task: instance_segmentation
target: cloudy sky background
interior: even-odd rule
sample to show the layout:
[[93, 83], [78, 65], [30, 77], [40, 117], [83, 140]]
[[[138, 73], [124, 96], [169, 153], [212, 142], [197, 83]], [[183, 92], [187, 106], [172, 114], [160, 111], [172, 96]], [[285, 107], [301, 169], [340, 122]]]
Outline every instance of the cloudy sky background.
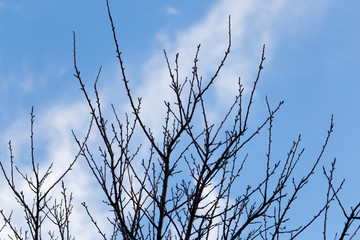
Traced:
[[[360, 127], [358, 123], [360, 114], [360, 82], [359, 63], [360, 45], [359, 17], [360, 2], [353, 0], [339, 2], [323, 0], [313, 1], [272, 0], [174, 1], [114, 1], [110, 2], [130, 85], [136, 96], [142, 96], [144, 100], [142, 113], [148, 125], [156, 129], [162, 125], [163, 100], [171, 97], [165, 60], [162, 51], [166, 48], [170, 61], [174, 59], [176, 52], [180, 53], [180, 68], [182, 76], [190, 75], [192, 62], [198, 43], [202, 44], [199, 57], [199, 71], [205, 78], [211, 76], [226, 50], [227, 40], [228, 14], [232, 20], [232, 51], [211, 96], [212, 114], [214, 121], [219, 112], [231, 103], [236, 92], [237, 80], [240, 76], [248, 89], [255, 78], [263, 44], [266, 44], [266, 60], [263, 73], [255, 99], [255, 108], [251, 119], [254, 127], [266, 114], [265, 95], [274, 107], [282, 99], [286, 103], [274, 120], [274, 157], [284, 157], [293, 140], [301, 133], [306, 151], [304, 155], [304, 172], [319, 152], [329, 126], [331, 114], [334, 114], [335, 129], [322, 163], [328, 167], [333, 158], [337, 158], [337, 177], [346, 177], [346, 184], [341, 195], [347, 207], [356, 204], [360, 198], [358, 187], [360, 165], [358, 154]], [[84, 136], [89, 119], [89, 111], [73, 74], [73, 40], [72, 31], [76, 31], [77, 43], [78, 65], [85, 81], [91, 86], [101, 64], [103, 68], [100, 86], [104, 106], [114, 103], [121, 109], [126, 109], [126, 99], [122, 93], [121, 79], [104, 1], [85, 0], [71, 1], [0, 1], [0, 161], [8, 162], [8, 141], [12, 139], [16, 163], [26, 172], [29, 162], [30, 109], [35, 106], [35, 139], [37, 159], [44, 166], [53, 161], [57, 169], [64, 168], [73, 159], [76, 149], [71, 133], [71, 128], [80, 136]], [[76, 210], [73, 215], [74, 233], [80, 239], [97, 239], [91, 231], [83, 232], [85, 224], [89, 222], [79, 203], [85, 201], [94, 207], [100, 203], [101, 196], [93, 194], [94, 182], [82, 159], [66, 178], [69, 187], [74, 193]], [[319, 167], [318, 176], [307, 190], [307, 195], [316, 197], [298, 199], [301, 206], [294, 212], [307, 219], [313, 215], [311, 211], [306, 215], [296, 211], [311, 207], [313, 202], [323, 203], [322, 195], [315, 195], [320, 187], [325, 190], [324, 178]], [[0, 181], [0, 208], [9, 211], [17, 208], [1, 176]], [[265, 156], [266, 150], [255, 146], [249, 149], [250, 156]], [[340, 230], [343, 223], [340, 215], [333, 215], [339, 220], [332, 226]], [[308, 234], [312, 236], [321, 235], [319, 228], [314, 227]], [[101, 215], [100, 211], [94, 210], [95, 214]]]

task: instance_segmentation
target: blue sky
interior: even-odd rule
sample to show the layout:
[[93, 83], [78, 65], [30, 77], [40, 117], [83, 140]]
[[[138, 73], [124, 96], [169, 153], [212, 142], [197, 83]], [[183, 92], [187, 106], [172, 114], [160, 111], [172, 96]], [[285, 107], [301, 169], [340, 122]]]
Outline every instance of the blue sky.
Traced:
[[[179, 52], [182, 75], [189, 75], [197, 44], [201, 43], [200, 60], [200, 71], [205, 77], [211, 75], [223, 55], [227, 42], [227, 23], [229, 13], [232, 18], [233, 49], [212, 96], [213, 116], [216, 121], [216, 113], [229, 104], [235, 91], [238, 76], [242, 78], [246, 87], [250, 87], [255, 75], [260, 58], [262, 45], [266, 44], [266, 60], [262, 77], [255, 99], [256, 107], [252, 116], [254, 126], [266, 112], [265, 98], [267, 94], [272, 106], [282, 99], [286, 103], [275, 119], [274, 136], [275, 155], [283, 156], [299, 133], [303, 135], [303, 146], [307, 149], [304, 158], [304, 166], [316, 157], [319, 152], [329, 126], [331, 114], [334, 114], [335, 129], [322, 163], [328, 166], [331, 160], [336, 156], [338, 177], [346, 177], [346, 184], [342, 192], [345, 203], [356, 204], [360, 198], [360, 194], [354, 189], [359, 183], [358, 173], [360, 166], [358, 154], [360, 126], [357, 122], [360, 116], [360, 75], [359, 71], [360, 39], [360, 2], [355, 0], [335, 1], [326, 0], [312, 1], [275, 0], [171, 1], [117, 1], [110, 1], [127, 73], [135, 94], [144, 98], [143, 115], [149, 125], [155, 128], [161, 124], [162, 100], [170, 97], [165, 61], [162, 52], [165, 48], [171, 60]], [[36, 119], [35, 130], [39, 161], [46, 163], [53, 161], [60, 167], [66, 165], [67, 158], [71, 159], [76, 149], [69, 130], [73, 129], [81, 135], [89, 119], [88, 110], [73, 74], [73, 59], [72, 31], [76, 31], [77, 41], [78, 65], [89, 86], [94, 82], [99, 65], [104, 66], [100, 85], [105, 105], [112, 102], [125, 109], [125, 99], [116, 89], [122, 87], [104, 1], [86, 0], [10, 1], [0, 0], [0, 133], [0, 161], [8, 160], [7, 142], [11, 139], [20, 164], [26, 168], [26, 158], [29, 148], [29, 113], [32, 105], [35, 109]], [[70, 187], [77, 190], [79, 200], [90, 195], [84, 189], [92, 187], [88, 170], [79, 167], [78, 184]], [[308, 193], [313, 194], [324, 179], [319, 170], [319, 176]], [[2, 195], [5, 206], [12, 207], [12, 201]], [[76, 219], [87, 219], [80, 213], [75, 213]], [[304, 204], [312, 202], [304, 199]]]

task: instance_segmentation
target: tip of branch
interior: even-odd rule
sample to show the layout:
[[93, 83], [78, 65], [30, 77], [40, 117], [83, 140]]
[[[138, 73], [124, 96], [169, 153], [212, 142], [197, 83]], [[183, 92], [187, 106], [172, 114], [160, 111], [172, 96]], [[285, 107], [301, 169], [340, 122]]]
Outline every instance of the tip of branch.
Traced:
[[333, 115], [332, 113], [331, 117], [331, 121], [330, 126], [329, 133], [333, 131], [334, 124]]

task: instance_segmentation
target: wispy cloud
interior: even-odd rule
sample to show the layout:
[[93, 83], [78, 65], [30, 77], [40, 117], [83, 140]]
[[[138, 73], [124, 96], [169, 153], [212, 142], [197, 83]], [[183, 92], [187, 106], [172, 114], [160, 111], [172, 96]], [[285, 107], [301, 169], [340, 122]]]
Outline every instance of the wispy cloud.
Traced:
[[1, 81], [0, 85], [1, 87], [0, 92], [2, 96], [6, 95], [17, 96], [23, 96], [39, 90], [39, 88], [43, 88], [48, 86], [50, 81], [58, 79], [64, 77], [65, 73], [67, 72], [67, 68], [64, 66], [60, 66], [54, 67], [54, 65], [48, 65], [48, 67], [41, 72], [33, 70], [31, 64], [27, 60], [23, 60], [19, 67], [15, 70], [11, 69], [10, 70], [2, 69], [0, 77], [1, 77]]
[[[89, 123], [89, 113], [88, 106], [83, 102], [74, 103], [63, 103], [55, 104], [36, 113], [34, 128], [35, 150], [35, 161], [39, 162], [40, 169], [40, 173], [44, 174], [47, 168], [53, 163], [52, 173], [44, 183], [43, 190], [50, 186], [72, 162], [78, 151], [75, 141], [71, 133], [72, 128], [80, 139], [85, 136]], [[101, 195], [98, 194], [94, 195], [92, 189], [96, 188], [93, 180], [89, 174], [88, 168], [83, 159], [79, 159], [77, 163], [64, 179], [69, 193], [73, 192], [75, 206], [71, 217], [73, 234], [77, 236], [81, 236], [85, 239], [96, 239], [96, 231], [91, 228], [84, 233], [84, 224], [91, 225], [90, 221], [80, 203], [86, 201], [91, 208], [95, 218], [103, 214], [104, 210], [96, 206], [101, 200]], [[24, 174], [32, 175], [29, 163], [30, 163], [29, 118], [27, 114], [13, 124], [2, 137], [13, 139], [15, 156], [14, 162]], [[14, 200], [13, 194], [9, 191], [9, 187], [5, 184], [0, 184], [0, 189], [4, 196], [1, 200], [1, 209], [4, 209], [6, 214], [10, 214], [9, 209], [14, 209], [14, 214], [13, 219], [18, 227], [27, 225], [23, 221], [23, 210]], [[18, 189], [24, 191], [25, 197], [33, 196], [26, 183], [18, 174], [16, 178], [16, 185]], [[60, 185], [51, 191], [51, 195], [60, 197]], [[45, 224], [44, 231], [54, 229], [54, 226], [50, 224]], [[9, 163], [4, 159], [4, 155], [1, 160], [9, 170]], [[9, 230], [4, 230], [1, 234], [9, 233]], [[31, 198], [27, 200], [31, 204]]]
[[171, 6], [167, 6], [165, 10], [166, 14], [171, 15], [177, 15], [181, 12], [179, 10]]
[[[281, 43], [283, 34], [297, 27], [298, 22], [307, 22], [310, 16], [314, 16], [326, 6], [327, 1], [297, 1], [275, 0], [270, 1], [258, 0], [223, 0], [216, 3], [205, 17], [182, 31], [178, 31], [174, 37], [166, 33], [161, 33], [168, 52], [169, 59], [173, 63], [176, 53], [180, 52], [180, 80], [190, 75], [197, 44], [202, 43], [199, 58], [199, 70], [206, 82], [214, 72], [224, 54], [228, 41], [228, 16], [231, 15], [232, 37], [232, 53], [220, 76], [213, 91], [213, 103], [214, 111], [219, 111], [231, 101], [237, 90], [237, 80], [240, 75], [247, 87], [254, 78], [261, 52], [262, 44], [267, 43], [267, 55], [269, 59], [276, 54], [277, 44]], [[36, 114], [41, 118], [36, 126], [44, 142], [40, 145], [45, 148], [44, 166], [53, 161], [58, 169], [64, 169], [73, 158], [77, 150], [69, 129], [74, 129], [83, 136], [88, 125], [89, 115], [88, 107], [81, 103], [56, 104]], [[158, 133], [162, 131], [161, 127], [165, 110], [163, 100], [172, 100], [173, 96], [169, 87], [170, 79], [164, 56], [160, 53], [155, 55], [141, 68], [143, 77], [142, 82], [135, 86], [131, 83], [135, 95], [143, 98], [141, 113], [147, 125], [155, 129], [160, 129]], [[97, 239], [89, 229], [93, 228], [84, 226], [84, 221], [89, 221], [79, 203], [84, 200], [90, 199], [90, 204], [95, 202], [99, 196], [92, 194], [97, 187], [93, 185], [87, 167], [82, 161], [75, 167], [76, 174], [70, 173], [67, 179], [69, 189], [73, 190], [78, 200], [72, 219], [75, 235], [85, 239]], [[27, 149], [29, 139], [27, 134], [29, 125], [26, 116], [24, 122], [14, 122], [5, 135], [6, 139], [15, 137], [18, 146], [22, 146]], [[118, 90], [111, 86], [101, 89], [106, 93], [103, 97], [105, 103], [109, 103], [111, 96], [119, 96]], [[23, 83], [22, 88], [24, 92], [31, 91], [35, 79], [32, 77]], [[6, 198], [5, 205], [7, 209], [14, 209], [12, 198]], [[171, 15], [178, 14], [178, 10], [168, 6], [166, 12]], [[101, 215], [101, 208], [92, 209], [97, 217]], [[108, 74], [114, 76], [119, 76], [118, 69], [114, 74]], [[128, 110], [125, 106], [120, 105], [122, 111]], [[0, 190], [5, 192], [3, 183]], [[83, 235], [85, 227], [86, 231], [87, 236]]]
[[[175, 58], [176, 53], [180, 53], [179, 61], [180, 67], [180, 79], [185, 79], [185, 76], [191, 76], [192, 66], [197, 44], [202, 43], [198, 63], [200, 74], [204, 75], [204, 81], [208, 81], [209, 77], [213, 74], [225, 52], [228, 41], [228, 16], [231, 15], [232, 42], [232, 51], [229, 59], [215, 84], [213, 99], [215, 108], [220, 109], [229, 104], [237, 92], [237, 80], [240, 76], [246, 88], [254, 80], [261, 54], [262, 44], [267, 44], [266, 57], [271, 60], [282, 37], [289, 31], [294, 31], [299, 23], [307, 24], [326, 7], [326, 1], [319, 1], [315, 3], [311, 1], [300, 2], [296, 1], [272, 0], [274, 1], [250, 0], [239, 1], [231, 0], [226, 0], [217, 2], [210, 10], [206, 17], [195, 23], [187, 29], [176, 33], [175, 38], [165, 37], [166, 33], [160, 34], [172, 63]], [[137, 96], [143, 97], [142, 115], [150, 125], [159, 127], [162, 122], [162, 117], [165, 110], [163, 102], [164, 99], [170, 100], [173, 95], [169, 87], [170, 79], [164, 56], [160, 53], [154, 55], [144, 66], [142, 83], [137, 86]]]
[[5, 2], [5, 1], [0, 0], [0, 10], [3, 9], [8, 9], [12, 11], [16, 12], [20, 11], [24, 9], [24, 3], [15, 3], [8, 1]]

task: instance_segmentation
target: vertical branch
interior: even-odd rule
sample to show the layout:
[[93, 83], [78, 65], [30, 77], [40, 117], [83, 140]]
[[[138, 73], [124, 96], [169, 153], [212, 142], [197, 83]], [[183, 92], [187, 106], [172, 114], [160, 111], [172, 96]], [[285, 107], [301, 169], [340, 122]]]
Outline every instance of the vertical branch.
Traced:
[[34, 151], [34, 143], [33, 128], [34, 120], [35, 116], [33, 112], [33, 107], [32, 107], [30, 115], [31, 115], [31, 124], [30, 128], [31, 130], [30, 137], [31, 145], [30, 143], [31, 151], [31, 156], [32, 170], [35, 177], [35, 192], [36, 196], [35, 203], [36, 210], [35, 211], [35, 215], [33, 219], [33, 238], [35, 239], [39, 239], [40, 229], [40, 224], [41, 198], [40, 200], [41, 196], [40, 197], [41, 191], [41, 184], [39, 178], [39, 165], [35, 164]]
[[[139, 113], [139, 109], [135, 104], [128, 85], [128, 81], [125, 73], [125, 69], [119, 48], [118, 40], [117, 39], [116, 35], [115, 28], [112, 17], [108, 0], [106, 0], [108, 16], [109, 18], [112, 31], [113, 35], [113, 39], [115, 44], [117, 56], [120, 66], [124, 84], [130, 103], [131, 106], [133, 110], [133, 112], [137, 119], [145, 135], [156, 151], [163, 159], [165, 156], [157, 146], [155, 142], [154, 138], [151, 134], [146, 128], [140, 117]], [[139, 98], [139, 103], [141, 102], [141, 98]]]
[[264, 43], [263, 47], [261, 59], [257, 75], [256, 79], [254, 82], [254, 86], [253, 86], [249, 101], [247, 108], [246, 114], [243, 125], [243, 132], [246, 131], [247, 127], [247, 123], [250, 112], [250, 109], [253, 101], [253, 97], [255, 92], [256, 86], [260, 78], [260, 75], [263, 68], [263, 63], [265, 59], [265, 45]]

